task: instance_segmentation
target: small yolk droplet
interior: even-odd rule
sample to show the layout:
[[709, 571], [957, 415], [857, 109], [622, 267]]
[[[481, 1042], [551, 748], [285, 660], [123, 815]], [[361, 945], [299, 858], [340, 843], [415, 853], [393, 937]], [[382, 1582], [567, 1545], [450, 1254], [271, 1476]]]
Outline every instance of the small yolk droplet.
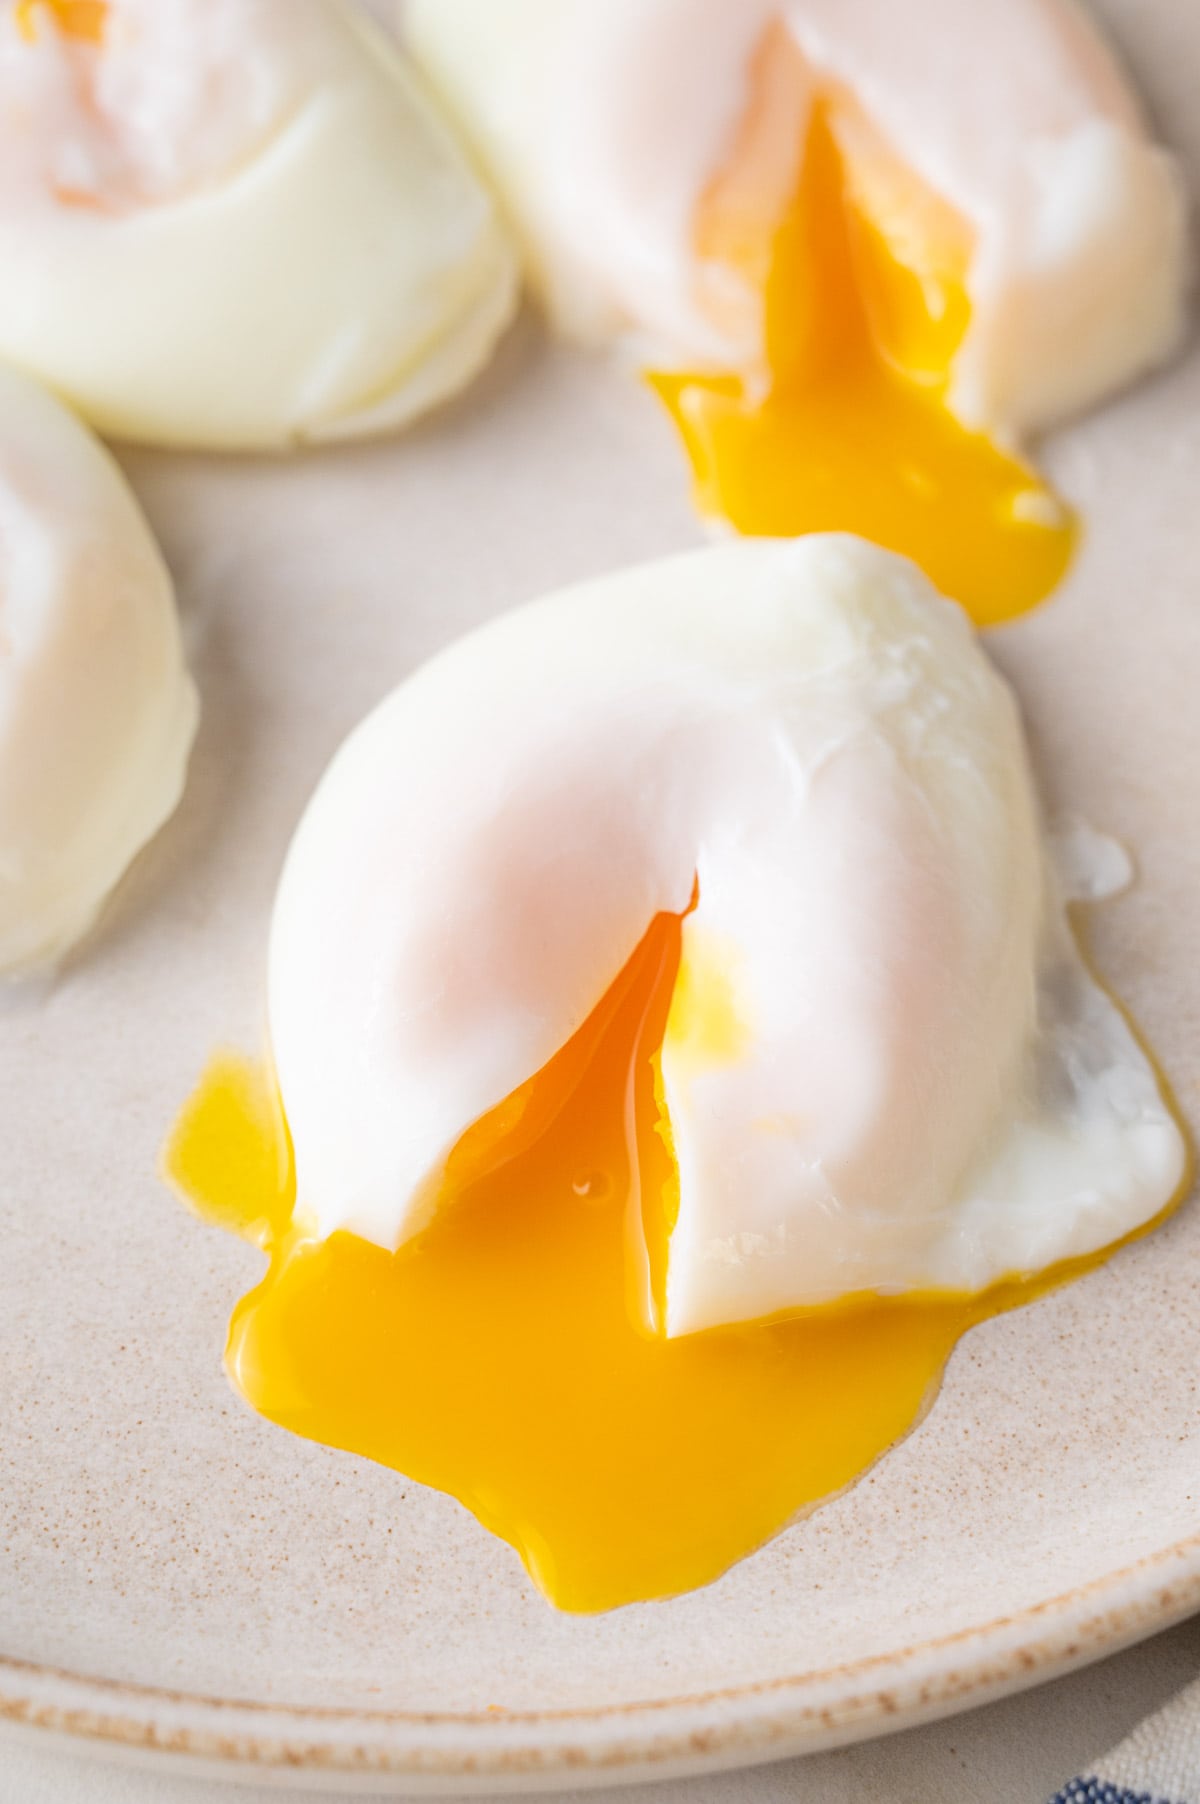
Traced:
[[[394, 1254], [343, 1231], [316, 1241], [290, 1216], [294, 1189], [287, 1130], [268, 1077], [244, 1061], [217, 1058], [182, 1115], [164, 1155], [168, 1177], [201, 1212], [263, 1244], [271, 1260], [265, 1278], [234, 1311], [226, 1367], [243, 1396], [266, 1417], [306, 1437], [367, 1456], [455, 1496], [518, 1551], [544, 1595], [564, 1609], [589, 1612], [699, 1587], [861, 1474], [923, 1416], [956, 1340], [975, 1323], [1033, 1298], [1105, 1257], [1104, 1253], [975, 1295], [858, 1296], [786, 1317], [667, 1340], [658, 1331], [678, 1188], [657, 1066], [680, 962], [681, 917], [659, 916], [593, 1015], [543, 1069], [462, 1137], [450, 1159], [434, 1218]], [[675, 1026], [689, 1041], [726, 1040], [728, 1007], [718, 998], [715, 1025], [705, 1023], [702, 984], [685, 971]]]
[[40, 10], [48, 13], [59, 31], [65, 36], [96, 45], [103, 43], [108, 11], [107, 0], [17, 0], [15, 16], [18, 28], [26, 41], [34, 41], [37, 31], [37, 16]]
[[[1042, 599], [1062, 580], [1078, 533], [1073, 516], [1029, 466], [958, 422], [948, 405], [952, 361], [970, 321], [966, 284], [972, 237], [954, 211], [896, 162], [849, 101], [828, 96], [809, 107], [810, 79], [789, 34], [778, 26], [766, 36], [753, 72], [751, 102], [733, 168], [710, 189], [700, 209], [697, 249], [705, 266], [737, 270], [764, 301], [765, 369], [742, 374], [653, 373], [649, 378], [677, 423], [692, 463], [700, 508], [746, 534], [791, 536], [814, 531], [847, 530], [910, 557], [983, 626], [1016, 616]], [[777, 133], [805, 115], [803, 157], [783, 219], [763, 217], [751, 176], [767, 128]]]

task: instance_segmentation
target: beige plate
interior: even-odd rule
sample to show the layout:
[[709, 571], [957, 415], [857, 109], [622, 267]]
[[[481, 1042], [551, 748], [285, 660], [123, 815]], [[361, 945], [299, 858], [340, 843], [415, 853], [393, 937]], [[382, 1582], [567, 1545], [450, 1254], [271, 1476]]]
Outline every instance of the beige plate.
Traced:
[[[360, 714], [420, 658], [474, 622], [541, 589], [694, 539], [676, 452], [652, 402], [616, 371], [549, 349], [524, 326], [476, 394], [403, 442], [283, 464], [132, 455], [126, 460], [175, 568], [206, 711], [184, 808], [127, 881], [96, 935], [45, 993], [15, 997], [0, 1017], [3, 1178], [0, 1213], [0, 1716], [185, 1761], [420, 1792], [624, 1779], [757, 1759], [860, 1737], [996, 1695], [1117, 1647], [1200, 1606], [1200, 1215], [1193, 1209], [1066, 1292], [974, 1332], [954, 1356], [941, 1397], [923, 1426], [860, 1485], [702, 1593], [597, 1619], [556, 1616], [529, 1587], [517, 1559], [450, 1499], [266, 1425], [239, 1405], [220, 1369], [226, 1316], [261, 1267], [256, 1252], [189, 1217], [154, 1176], [162, 1135], [213, 1045], [258, 1043], [266, 919], [287, 837], [328, 755]], [[1098, 963], [1135, 1010], [1194, 1120], [1200, 1089], [1200, 356], [1055, 444], [1052, 470], [1089, 518], [1089, 542], [1068, 590], [992, 646], [1021, 689], [1051, 807], [1080, 811], [1137, 850], [1141, 882], [1092, 921]], [[1135, 63], [1165, 128], [1200, 168], [1200, 15], [1172, 0], [1113, 0], [1137, 27]]]

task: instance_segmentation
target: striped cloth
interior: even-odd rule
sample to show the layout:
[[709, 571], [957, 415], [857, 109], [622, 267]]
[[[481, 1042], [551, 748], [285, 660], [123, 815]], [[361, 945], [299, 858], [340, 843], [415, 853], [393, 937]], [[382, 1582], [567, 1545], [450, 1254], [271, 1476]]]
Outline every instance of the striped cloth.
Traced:
[[1129, 1737], [1058, 1792], [1050, 1804], [1200, 1804], [1200, 1681], [1195, 1682], [1159, 1711], [1141, 1723]]

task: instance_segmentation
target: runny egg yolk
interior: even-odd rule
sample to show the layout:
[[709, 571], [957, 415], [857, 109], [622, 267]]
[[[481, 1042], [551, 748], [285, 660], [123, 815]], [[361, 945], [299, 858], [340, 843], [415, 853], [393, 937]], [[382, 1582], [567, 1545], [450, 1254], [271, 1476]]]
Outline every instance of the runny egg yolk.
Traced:
[[[765, 370], [725, 375], [656, 373], [649, 378], [678, 424], [692, 463], [699, 506], [745, 534], [786, 536], [844, 529], [909, 556], [983, 626], [1020, 614], [1046, 596], [1063, 577], [1072, 555], [1077, 527], [1068, 510], [1025, 463], [959, 423], [947, 406], [951, 363], [971, 318], [966, 283], [973, 244], [961, 217], [897, 161], [850, 100], [830, 94], [809, 109], [806, 70], [786, 30], [777, 26], [766, 36], [752, 72], [750, 105], [732, 162], [702, 198], [696, 229], [696, 252], [706, 268], [734, 268], [763, 299]], [[782, 219], [766, 215], [755, 168], [777, 152], [768, 141], [806, 117], [802, 163]]]
[[[203, 1215], [252, 1238], [270, 1255], [266, 1278], [236, 1306], [225, 1358], [233, 1382], [256, 1411], [301, 1435], [367, 1456], [455, 1496], [519, 1552], [536, 1584], [559, 1608], [586, 1612], [682, 1592], [710, 1581], [810, 1508], [850, 1484], [923, 1416], [955, 1341], [976, 1322], [1025, 1302], [1104, 1258], [1103, 1253], [977, 1294], [864, 1295], [781, 1318], [666, 1340], [649, 1323], [662, 1294], [674, 1200], [673, 1166], [657, 1099], [656, 1064], [680, 959], [680, 917], [660, 915], [589, 1020], [546, 1066], [460, 1140], [450, 1159], [439, 1203], [427, 1227], [393, 1254], [344, 1231], [319, 1241], [296, 1218], [289, 1141], [274, 1082], [264, 1069], [230, 1054], [215, 1058], [175, 1127], [164, 1158], [168, 1177]], [[703, 999], [682, 973], [683, 1015], [668, 1031], [702, 1037], [729, 1024], [704, 1022]]]
[[107, 17], [107, 0], [17, 0], [16, 17], [18, 28], [28, 42], [36, 37], [38, 12], [43, 11], [49, 13], [59, 32], [87, 43], [100, 44], [103, 40]]

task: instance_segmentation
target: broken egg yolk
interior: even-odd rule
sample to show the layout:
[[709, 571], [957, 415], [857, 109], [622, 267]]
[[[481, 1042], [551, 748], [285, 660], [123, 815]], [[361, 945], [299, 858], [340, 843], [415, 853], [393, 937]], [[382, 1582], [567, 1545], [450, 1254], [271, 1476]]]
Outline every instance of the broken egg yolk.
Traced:
[[17, 0], [15, 15], [18, 28], [27, 42], [36, 38], [38, 13], [47, 13], [63, 35], [91, 44], [102, 44], [107, 20], [107, 0]]
[[293, 1213], [294, 1185], [286, 1124], [269, 1071], [233, 1054], [215, 1058], [176, 1125], [165, 1155], [166, 1175], [203, 1216], [251, 1237], [270, 1257], [265, 1279], [236, 1306], [225, 1357], [231, 1379], [256, 1411], [300, 1435], [363, 1455], [453, 1495], [519, 1552], [537, 1586], [561, 1609], [586, 1612], [679, 1593], [706, 1583], [816, 1505], [845, 1488], [923, 1417], [956, 1340], [977, 1322], [1029, 1300], [1106, 1257], [1105, 1252], [976, 1294], [863, 1295], [780, 1318], [668, 1339], [657, 1332], [677, 1190], [655, 1070], [678, 973], [686, 1018], [670, 1030], [704, 1034], [703, 1001], [680, 972], [681, 917], [659, 915], [593, 1015], [543, 1069], [462, 1137], [451, 1156], [433, 1219], [394, 1253], [344, 1231], [317, 1240]]
[[[967, 281], [973, 236], [957, 213], [898, 162], [850, 100], [828, 96], [810, 107], [811, 80], [787, 31], [777, 26], [766, 36], [752, 70], [750, 104], [730, 166], [708, 189], [697, 212], [696, 251], [702, 267], [733, 270], [762, 301], [765, 368], [729, 374], [653, 373], [649, 379], [677, 423], [692, 464], [699, 507], [744, 534], [782, 536], [829, 530], [852, 532], [910, 557], [981, 626], [996, 623], [1032, 608], [1058, 584], [1070, 561], [1078, 531], [1069, 510], [1024, 462], [960, 423], [948, 406], [952, 362], [970, 321]], [[755, 168], [777, 152], [767, 141], [804, 120], [800, 165], [783, 218], [762, 212], [770, 181], [755, 182]]]

